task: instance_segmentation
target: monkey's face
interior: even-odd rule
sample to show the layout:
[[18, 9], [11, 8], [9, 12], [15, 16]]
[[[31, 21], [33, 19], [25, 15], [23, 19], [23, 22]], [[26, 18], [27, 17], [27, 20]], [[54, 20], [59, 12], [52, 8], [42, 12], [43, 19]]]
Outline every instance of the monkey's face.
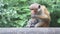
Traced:
[[41, 8], [40, 4], [34, 3], [36, 4], [33, 4], [30, 6], [31, 14], [35, 14], [39, 12], [40, 10], [40, 6]]

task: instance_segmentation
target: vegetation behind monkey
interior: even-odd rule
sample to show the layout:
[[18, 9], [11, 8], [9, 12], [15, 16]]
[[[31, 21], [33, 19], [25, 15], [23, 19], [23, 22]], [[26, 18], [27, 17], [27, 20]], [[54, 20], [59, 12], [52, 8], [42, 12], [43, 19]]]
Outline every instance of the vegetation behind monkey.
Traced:
[[51, 19], [50, 20], [50, 15], [46, 7], [42, 5], [35, 3], [30, 6], [31, 14], [31, 19], [26, 23], [28, 23], [26, 27], [48, 27]]

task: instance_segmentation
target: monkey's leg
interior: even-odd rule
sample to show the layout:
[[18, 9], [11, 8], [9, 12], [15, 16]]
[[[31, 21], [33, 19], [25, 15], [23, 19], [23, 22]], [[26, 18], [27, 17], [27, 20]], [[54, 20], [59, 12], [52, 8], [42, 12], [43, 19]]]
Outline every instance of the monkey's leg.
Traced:
[[38, 23], [34, 26], [37, 27], [49, 27], [49, 23], [41, 22], [42, 23]]
[[40, 23], [40, 22], [36, 24], [35, 27], [41, 27], [43, 24], [43, 22]]
[[49, 24], [51, 23], [46, 23], [46, 21], [43, 25], [43, 27], [49, 27]]

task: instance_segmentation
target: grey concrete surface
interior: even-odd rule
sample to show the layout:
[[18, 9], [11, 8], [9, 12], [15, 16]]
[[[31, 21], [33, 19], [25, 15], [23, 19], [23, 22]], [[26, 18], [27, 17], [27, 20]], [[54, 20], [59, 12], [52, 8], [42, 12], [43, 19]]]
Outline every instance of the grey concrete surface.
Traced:
[[60, 34], [60, 28], [0, 28], [0, 34]]

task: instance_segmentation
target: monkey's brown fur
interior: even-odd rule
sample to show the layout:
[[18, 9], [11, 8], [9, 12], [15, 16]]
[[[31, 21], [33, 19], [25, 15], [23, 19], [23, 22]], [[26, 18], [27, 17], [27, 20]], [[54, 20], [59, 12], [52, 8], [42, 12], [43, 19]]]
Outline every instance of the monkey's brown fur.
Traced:
[[31, 23], [32, 25], [33, 23], [33, 27], [48, 27], [50, 23], [51, 20], [49, 11], [47, 9], [44, 5], [40, 5], [40, 4], [35, 3], [30, 6], [31, 14], [31, 19], [27, 22], [27, 24], [28, 22], [27, 27], [32, 27]]

